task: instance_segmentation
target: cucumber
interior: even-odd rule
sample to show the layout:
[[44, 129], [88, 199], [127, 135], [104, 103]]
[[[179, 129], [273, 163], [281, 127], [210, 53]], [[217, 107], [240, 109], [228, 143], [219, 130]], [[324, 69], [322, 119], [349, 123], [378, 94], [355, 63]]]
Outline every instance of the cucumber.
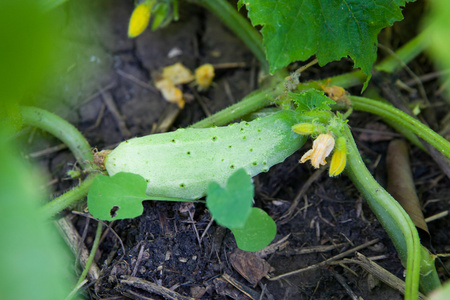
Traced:
[[298, 135], [291, 130], [292, 126], [299, 122], [299, 114], [292, 111], [280, 111], [269, 116], [257, 119], [253, 121], [236, 123], [223, 127], [217, 127], [202, 129], [179, 129], [173, 132], [150, 135], [133, 139], [123, 142], [105, 158], [105, 168], [111, 176], [119, 172], [128, 172], [138, 174], [145, 178], [148, 183], [146, 193], [150, 196], [160, 196], [187, 199], [197, 199], [205, 195], [210, 182], [215, 181], [224, 186], [231, 175], [239, 168], [244, 168], [249, 175], [254, 176], [262, 172], [268, 171], [270, 167], [283, 161], [301, 147], [306, 142], [306, 136]]

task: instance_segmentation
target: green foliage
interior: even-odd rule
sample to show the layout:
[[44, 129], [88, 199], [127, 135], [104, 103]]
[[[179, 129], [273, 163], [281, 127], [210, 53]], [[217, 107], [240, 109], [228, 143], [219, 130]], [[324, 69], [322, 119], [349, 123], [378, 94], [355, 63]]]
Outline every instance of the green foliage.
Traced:
[[276, 224], [267, 213], [260, 209], [252, 207], [252, 202], [254, 194], [254, 188], [250, 177], [244, 169], [239, 169], [228, 180], [227, 185], [223, 188], [216, 182], [210, 183], [207, 196], [207, 206], [216, 222], [221, 225], [230, 229], [234, 235], [239, 248], [246, 251], [259, 251], [268, 245], [274, 238], [276, 234]]
[[178, 20], [178, 0], [167, 0], [163, 1], [159, 1], [154, 5], [152, 9], [153, 21], [151, 28], [153, 31], [161, 28], [166, 26], [173, 20]]
[[118, 219], [134, 218], [141, 215], [143, 211], [142, 201], [147, 200], [148, 196], [145, 194], [147, 183], [143, 177], [135, 174], [122, 172], [110, 177], [104, 175], [100, 175], [96, 178], [89, 191], [88, 196], [88, 204], [89, 212], [95, 217], [102, 220], [106, 220], [110, 221]]
[[315, 89], [307, 89], [297, 93], [289, 93], [288, 95], [296, 106], [296, 111], [301, 113], [302, 112], [310, 111], [331, 110], [330, 106], [336, 102], [329, 98], [330, 97], [325, 96], [323, 92]]
[[146, 195], [147, 182], [142, 176], [132, 173], [120, 172], [112, 176], [100, 175], [96, 177], [88, 193], [87, 200], [89, 211], [96, 218], [109, 221], [122, 219], [133, 218], [141, 215], [143, 211], [142, 201], [147, 200], [172, 201], [188, 201], [184, 199], [151, 196]]
[[[437, 67], [442, 70], [448, 70], [450, 67], [450, 57], [449, 53], [450, 45], [450, 1], [446, 0], [435, 0], [430, 2], [431, 9], [426, 21], [426, 25], [428, 26], [427, 33], [431, 40], [430, 50]], [[446, 80], [450, 77], [447, 72], [444, 76]], [[450, 95], [450, 90], [447, 86], [447, 91]]]
[[56, 34], [56, 25], [57, 15], [48, 13], [44, 13], [41, 1], [29, 0], [21, 1], [0, 1], [0, 19], [2, 23], [0, 27], [1, 44], [0, 47], [0, 80], [2, 87], [0, 90], [0, 110], [2, 109], [1, 104], [4, 101], [21, 101], [24, 96], [32, 89], [37, 89], [50, 70], [52, 58], [57, 55], [56, 51], [57, 39], [52, 35]]
[[254, 194], [254, 187], [251, 178], [244, 169], [239, 169], [233, 174], [229, 178], [226, 186], [223, 188], [216, 182], [210, 182], [207, 193], [207, 206], [217, 223], [225, 227], [232, 228], [243, 228], [252, 208], [252, 202]]
[[0, 276], [0, 299], [55, 300], [65, 299], [72, 287], [71, 277], [69, 271], [72, 265], [73, 258], [67, 255], [67, 250], [52, 223], [39, 217], [39, 206], [47, 198], [41, 187], [45, 184], [39, 180], [43, 175], [25, 166], [17, 154], [21, 152], [10, 145], [10, 140], [5, 141], [3, 131], [0, 127], [0, 235], [1, 239], [0, 256], [1, 271]]
[[446, 300], [450, 299], [450, 281], [447, 281], [442, 287], [438, 289], [430, 295], [430, 300]]
[[382, 28], [390, 26], [403, 18], [400, 7], [405, 5], [408, 0], [349, 0], [345, 1], [339, 0], [239, 0], [238, 9], [245, 4], [248, 11], [248, 15], [254, 26], [262, 25], [261, 32], [263, 36], [266, 55], [270, 65], [270, 69], [272, 73], [294, 61], [304, 61], [315, 54], [321, 65], [349, 56], [353, 59], [356, 68], [360, 68], [364, 73], [369, 74], [376, 57], [376, 50], [377, 36]]
[[22, 128], [23, 122], [22, 115], [18, 104], [13, 102], [6, 102], [4, 103], [0, 103], [0, 127], [3, 131], [5, 135], [11, 135], [17, 132]]
[[261, 209], [253, 207], [251, 212], [243, 228], [230, 228], [233, 233], [237, 244], [239, 248], [245, 251], [258, 251], [262, 249], [268, 245], [274, 238], [276, 234], [276, 224], [272, 219], [266, 212]]

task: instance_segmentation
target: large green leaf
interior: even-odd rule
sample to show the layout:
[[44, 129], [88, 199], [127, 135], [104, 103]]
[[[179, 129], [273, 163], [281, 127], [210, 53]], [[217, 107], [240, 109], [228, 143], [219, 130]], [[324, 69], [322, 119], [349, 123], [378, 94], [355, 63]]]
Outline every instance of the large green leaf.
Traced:
[[403, 18], [400, 7], [412, 0], [239, 0], [238, 8], [245, 4], [248, 11], [248, 15], [254, 26], [263, 25], [261, 30], [264, 40], [264, 45], [272, 73], [294, 61], [304, 61], [315, 54], [321, 65], [349, 56], [353, 59], [356, 68], [361, 68], [364, 73], [369, 74], [376, 57], [376, 50], [377, 36], [382, 28], [390, 26], [395, 22]]

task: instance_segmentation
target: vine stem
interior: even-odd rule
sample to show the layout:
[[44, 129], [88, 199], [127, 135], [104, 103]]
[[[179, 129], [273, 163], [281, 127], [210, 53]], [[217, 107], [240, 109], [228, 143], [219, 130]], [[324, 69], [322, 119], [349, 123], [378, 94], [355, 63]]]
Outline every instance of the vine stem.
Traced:
[[251, 25], [247, 19], [238, 13], [236, 9], [230, 3], [225, 0], [189, 0], [189, 2], [202, 6], [212, 12], [242, 40], [253, 53], [260, 62], [262, 68], [267, 74], [269, 71], [269, 65], [266, 59], [265, 51], [260, 33]]
[[447, 157], [450, 158], [450, 142], [449, 142], [430, 128], [414, 118], [392, 106], [381, 102], [363, 97], [351, 96], [352, 107], [357, 110], [368, 112], [396, 122], [402, 127], [407, 129], [426, 141]]
[[80, 276], [78, 281], [76, 285], [79, 285], [86, 277], [93, 261], [100, 242], [103, 225], [102, 222], [98, 222], [95, 238], [91, 249], [90, 254], [86, 262], [85, 267], [81, 275]]
[[91, 173], [82, 181], [80, 185], [66, 192], [60, 196], [45, 204], [40, 210], [41, 215], [45, 218], [49, 218], [53, 216], [71, 205], [77, 201], [87, 196], [90, 188], [93, 183], [95, 178], [102, 173], [98, 172], [99, 173]]
[[346, 169], [347, 174], [361, 193], [363, 194], [372, 210], [392, 240], [403, 262], [406, 262], [406, 280], [405, 299], [417, 299], [421, 264], [421, 245], [417, 230], [410, 218], [400, 205], [373, 177], [363, 162], [349, 128], [345, 125], [345, 135], [348, 142], [348, 157]]
[[[50, 133], [65, 143], [73, 153], [76, 159], [85, 170], [92, 171], [99, 169], [92, 163], [93, 159], [93, 155], [91, 151], [91, 147], [85, 138], [75, 127], [65, 120], [53, 113], [36, 107], [24, 107], [20, 108], [24, 125], [30, 125], [46, 131]], [[78, 186], [65, 193], [44, 205], [40, 210], [41, 215], [46, 218], [51, 217], [86, 196], [94, 180], [100, 172], [89, 174], [83, 182]]]
[[24, 125], [28, 125], [36, 127], [50, 133], [59, 139], [67, 145], [74, 155], [76, 159], [85, 170], [89, 170], [94, 169], [91, 163], [93, 160], [93, 156], [90, 145], [81, 133], [71, 124], [57, 115], [45, 110], [35, 107], [28, 107], [24, 106], [20, 108]]
[[244, 98], [238, 103], [222, 110], [217, 113], [194, 124], [189, 127], [192, 128], [205, 128], [213, 126], [219, 126], [224, 125], [240, 117], [265, 107], [271, 104], [273, 99], [277, 96], [281, 94], [284, 89], [283, 84], [279, 84], [272, 88], [262, 90], [258, 90], [248, 95]]
[[[88, 258], [86, 261], [86, 263], [82, 273], [80, 276], [78, 281], [75, 286], [77, 287], [81, 287], [83, 282], [86, 277], [93, 262], [100, 242], [103, 225], [101, 222], [98, 222], [95, 238]], [[77, 289], [75, 289], [66, 299], [71, 300], [76, 293]]]

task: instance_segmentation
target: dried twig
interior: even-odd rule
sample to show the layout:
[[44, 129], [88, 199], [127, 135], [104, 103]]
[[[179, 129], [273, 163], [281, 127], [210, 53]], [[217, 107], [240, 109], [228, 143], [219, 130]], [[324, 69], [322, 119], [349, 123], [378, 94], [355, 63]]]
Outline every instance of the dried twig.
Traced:
[[[374, 262], [370, 260], [361, 253], [356, 253], [356, 259], [346, 259], [342, 262], [347, 263], [354, 263], [359, 265], [365, 270], [389, 286], [397, 290], [403, 294], [405, 293], [405, 282], [389, 272]], [[424, 295], [419, 292], [419, 299], [427, 299]]]
[[274, 277], [268, 278], [268, 279], [272, 281], [281, 279], [282, 278], [301, 273], [308, 271], [317, 269], [324, 266], [328, 265], [332, 262], [350, 255], [357, 251], [370, 246], [379, 242], [379, 239], [375, 239], [371, 241], [370, 241], [358, 246], [346, 251], [319, 263], [300, 269], [285, 273]]
[[[67, 216], [56, 220], [56, 222], [58, 227], [61, 231], [64, 239], [71, 249], [76, 256], [79, 252], [80, 265], [84, 268], [89, 256], [89, 252], [86, 247], [81, 241], [81, 238], [76, 229], [70, 221]], [[88, 276], [91, 281], [95, 281], [99, 278], [100, 270], [98, 266], [93, 262], [88, 272]]]
[[120, 281], [120, 283], [126, 285], [130, 286], [152, 293], [162, 296], [166, 299], [177, 300], [196, 300], [190, 297], [184, 296], [168, 288], [160, 286], [156, 284], [149, 281], [144, 280], [140, 278], [129, 276], [124, 275]]

